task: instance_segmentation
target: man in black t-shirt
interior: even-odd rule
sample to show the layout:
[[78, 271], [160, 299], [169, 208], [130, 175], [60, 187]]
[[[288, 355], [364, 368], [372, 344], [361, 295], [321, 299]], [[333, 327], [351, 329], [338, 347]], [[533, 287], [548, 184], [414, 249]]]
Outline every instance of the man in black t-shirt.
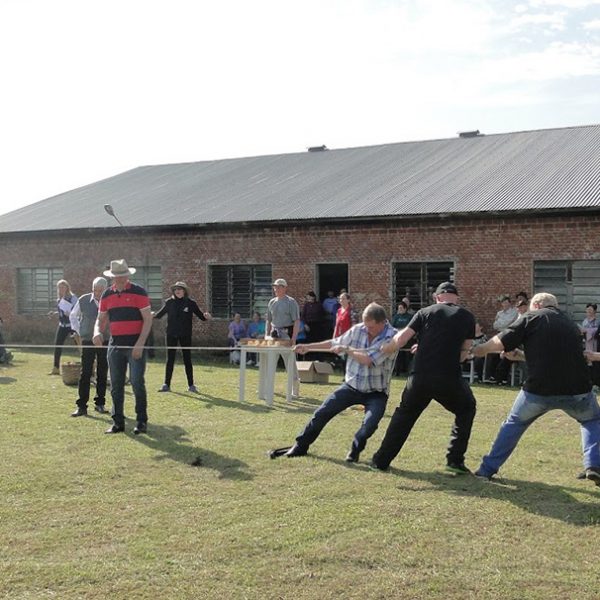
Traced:
[[405, 345], [416, 333], [419, 337], [418, 346], [409, 377], [399, 406], [395, 410], [379, 450], [373, 455], [372, 466], [385, 471], [403, 446], [419, 416], [433, 399], [456, 416], [447, 453], [447, 470], [458, 474], [471, 473], [463, 463], [476, 410], [476, 401], [470, 388], [462, 376], [461, 362], [465, 360], [475, 334], [475, 318], [468, 310], [457, 305], [458, 291], [454, 283], [446, 282], [439, 285], [435, 293], [436, 303], [418, 311], [407, 326], [398, 333], [390, 343], [383, 346], [383, 352], [394, 352]]
[[593, 392], [586, 361], [584, 357], [579, 329], [559, 308], [555, 295], [543, 292], [534, 295], [530, 303], [530, 310], [506, 329], [487, 342], [473, 349], [473, 356], [484, 356], [487, 352], [512, 351], [522, 344], [528, 369], [528, 376], [496, 438], [488, 455], [484, 456], [476, 475], [490, 479], [510, 456], [527, 428], [538, 418], [550, 410], [561, 409], [580, 423], [582, 434], [583, 458], [586, 477], [600, 486], [600, 408]]

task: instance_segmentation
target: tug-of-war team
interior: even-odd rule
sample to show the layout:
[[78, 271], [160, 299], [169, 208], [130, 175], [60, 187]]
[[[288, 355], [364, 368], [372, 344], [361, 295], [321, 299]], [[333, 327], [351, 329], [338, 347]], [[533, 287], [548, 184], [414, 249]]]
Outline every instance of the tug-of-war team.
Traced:
[[[229, 327], [228, 343], [233, 347], [244, 335], [268, 335], [290, 341], [296, 353], [331, 352], [345, 360], [345, 381], [324, 400], [291, 446], [269, 451], [270, 458], [305, 456], [330, 419], [351, 406], [362, 405], [365, 413], [345, 460], [356, 463], [385, 413], [392, 373], [410, 362], [410, 370], [399, 404], [393, 414], [382, 441], [368, 466], [385, 472], [401, 450], [418, 418], [433, 399], [455, 416], [446, 455], [446, 469], [456, 474], [471, 474], [464, 461], [476, 411], [476, 400], [462, 370], [465, 361], [475, 361], [478, 377], [483, 380], [483, 357], [493, 352], [497, 363], [488, 380], [504, 383], [512, 361], [525, 361], [527, 376], [490, 449], [473, 475], [491, 480], [514, 451], [522, 435], [535, 420], [550, 410], [561, 409], [580, 424], [584, 470], [577, 476], [600, 485], [600, 408], [593, 390], [592, 373], [594, 363], [600, 361], [597, 343], [596, 305], [588, 304], [587, 315], [580, 328], [558, 307], [557, 297], [547, 292], [536, 293], [529, 301], [524, 292], [514, 308], [508, 296], [499, 299], [502, 305], [493, 326], [500, 332], [487, 340], [473, 314], [459, 304], [459, 291], [453, 282], [440, 283], [433, 295], [434, 304], [411, 313], [407, 298], [398, 305], [398, 312], [391, 324], [383, 307], [373, 302], [364, 309], [361, 323], [357, 320], [347, 292], [340, 293], [339, 303], [332, 292], [322, 305], [310, 291], [301, 312], [297, 300], [287, 295], [287, 282], [280, 278], [273, 282], [274, 297], [268, 303], [265, 323], [256, 312], [249, 332], [237, 314]], [[111, 261], [110, 269], [92, 281], [92, 292], [76, 298], [65, 279], [58, 282], [57, 313], [59, 317], [52, 374], [58, 374], [62, 345], [71, 333], [81, 346], [81, 373], [74, 417], [86, 415], [95, 364], [95, 410], [105, 414], [106, 373], [110, 372], [113, 425], [104, 433], [115, 434], [125, 431], [124, 392], [128, 370], [135, 401], [136, 424], [133, 434], [147, 433], [147, 395], [144, 377], [146, 362], [145, 347], [154, 319], [167, 315], [167, 356], [165, 380], [159, 392], [169, 392], [177, 345], [181, 346], [189, 392], [196, 392], [190, 351], [193, 315], [204, 321], [212, 316], [200, 310], [183, 281], [171, 286], [172, 295], [157, 313], [152, 313], [147, 292], [129, 279], [136, 271], [123, 259]], [[297, 397], [299, 380], [296, 374], [293, 395]]]

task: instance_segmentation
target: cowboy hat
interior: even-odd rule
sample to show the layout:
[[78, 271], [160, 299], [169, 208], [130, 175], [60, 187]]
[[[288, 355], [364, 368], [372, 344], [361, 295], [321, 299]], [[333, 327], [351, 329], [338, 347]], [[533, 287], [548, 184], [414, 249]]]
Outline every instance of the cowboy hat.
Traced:
[[181, 281], [178, 281], [170, 287], [171, 291], [174, 292], [176, 288], [180, 288], [184, 290], [187, 294], [189, 291], [188, 287], [186, 283]]
[[128, 266], [124, 258], [117, 260], [112, 260], [110, 264], [110, 269], [103, 272], [104, 277], [114, 277], [125, 276], [136, 273], [136, 269]]

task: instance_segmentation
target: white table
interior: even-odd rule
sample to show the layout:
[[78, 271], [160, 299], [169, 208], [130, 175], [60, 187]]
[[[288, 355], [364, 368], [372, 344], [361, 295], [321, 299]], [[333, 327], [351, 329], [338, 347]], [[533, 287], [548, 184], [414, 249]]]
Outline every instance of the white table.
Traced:
[[259, 374], [258, 397], [266, 402], [268, 406], [272, 406], [273, 402], [275, 377], [277, 365], [280, 356], [285, 356], [287, 359], [287, 381], [286, 398], [287, 402], [291, 402], [293, 393], [294, 380], [296, 376], [296, 361], [295, 354], [290, 346], [257, 346], [241, 345], [239, 348], [241, 353], [240, 362], [239, 401], [244, 403], [245, 397], [245, 374], [247, 357], [247, 353], [259, 354]]

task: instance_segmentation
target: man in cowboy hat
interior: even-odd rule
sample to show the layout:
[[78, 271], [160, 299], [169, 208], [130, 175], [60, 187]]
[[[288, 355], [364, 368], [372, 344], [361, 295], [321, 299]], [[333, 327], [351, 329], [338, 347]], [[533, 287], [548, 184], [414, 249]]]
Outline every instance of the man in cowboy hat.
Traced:
[[125, 380], [128, 365], [130, 370], [130, 377], [135, 399], [135, 407], [137, 423], [133, 431], [135, 435], [147, 432], [147, 397], [144, 377], [146, 361], [144, 347], [152, 326], [152, 316], [147, 292], [140, 286], [131, 282], [129, 278], [136, 270], [129, 267], [124, 259], [111, 261], [110, 269], [104, 272], [104, 276], [113, 278], [113, 283], [101, 296], [95, 328], [93, 341], [96, 346], [101, 346], [103, 342], [102, 332], [109, 322], [111, 335], [108, 347], [108, 363], [110, 368], [113, 424], [105, 433], [114, 434], [124, 431], [125, 421], [123, 409]]
[[167, 314], [167, 325], [166, 340], [168, 349], [164, 383], [158, 391], [163, 392], [169, 392], [172, 377], [177, 345], [181, 345], [189, 392], [197, 393], [199, 389], [194, 385], [193, 370], [190, 347], [192, 343], [192, 337], [193, 315], [195, 314], [200, 320], [205, 321], [212, 318], [210, 313], [201, 311], [196, 301], [190, 298], [188, 286], [182, 281], [177, 281], [171, 288], [172, 296], [167, 299], [159, 311], [154, 314], [154, 318], [158, 319]]

